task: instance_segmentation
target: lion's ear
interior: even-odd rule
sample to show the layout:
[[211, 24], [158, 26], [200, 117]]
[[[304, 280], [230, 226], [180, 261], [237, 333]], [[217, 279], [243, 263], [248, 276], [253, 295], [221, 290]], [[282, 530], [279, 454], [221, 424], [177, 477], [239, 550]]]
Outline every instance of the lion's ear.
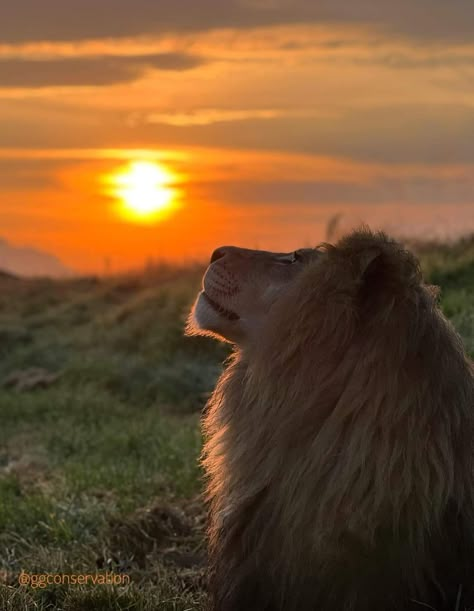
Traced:
[[359, 277], [362, 284], [374, 276], [383, 266], [383, 252], [378, 248], [374, 247], [363, 251], [359, 256], [358, 267]]
[[381, 306], [380, 300], [384, 301], [392, 295], [397, 283], [394, 277], [395, 268], [391, 265], [390, 258], [381, 249], [374, 247], [367, 250], [360, 254], [359, 267], [358, 287], [357, 292], [359, 305], [365, 309], [368, 308], [373, 312], [378, 310]]

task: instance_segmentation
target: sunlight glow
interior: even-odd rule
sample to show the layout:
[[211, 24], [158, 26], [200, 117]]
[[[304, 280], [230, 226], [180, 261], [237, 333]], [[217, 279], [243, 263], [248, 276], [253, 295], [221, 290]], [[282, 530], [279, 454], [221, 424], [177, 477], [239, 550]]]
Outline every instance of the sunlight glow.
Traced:
[[111, 181], [113, 185], [112, 194], [120, 200], [120, 212], [123, 217], [131, 221], [147, 223], [154, 222], [162, 219], [177, 207], [177, 189], [172, 187], [177, 177], [164, 165], [149, 161], [134, 161], [123, 170], [111, 176]]

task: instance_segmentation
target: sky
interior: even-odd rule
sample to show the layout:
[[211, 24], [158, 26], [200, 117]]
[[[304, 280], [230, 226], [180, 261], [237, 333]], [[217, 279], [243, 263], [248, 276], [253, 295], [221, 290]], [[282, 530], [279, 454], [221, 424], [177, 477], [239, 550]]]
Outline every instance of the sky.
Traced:
[[[325, 240], [327, 223], [337, 214], [349, 225], [364, 222], [396, 234], [447, 238], [474, 231], [474, 1], [462, 0], [216, 0], [17, 0], [0, 4], [0, 239], [14, 248], [46, 251], [74, 272], [97, 272], [135, 268], [150, 260], [203, 260], [221, 243], [284, 251]], [[163, 174], [156, 196], [172, 198], [160, 214], [138, 214], [138, 209], [149, 196], [143, 184], [130, 184], [137, 166]]]

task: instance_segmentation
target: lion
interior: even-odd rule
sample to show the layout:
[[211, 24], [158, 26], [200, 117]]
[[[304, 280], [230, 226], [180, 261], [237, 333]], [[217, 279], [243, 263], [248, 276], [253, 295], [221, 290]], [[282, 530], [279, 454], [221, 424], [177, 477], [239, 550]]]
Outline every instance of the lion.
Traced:
[[386, 235], [360, 228], [335, 244], [283, 254], [229, 247], [216, 249], [188, 323], [188, 334], [210, 335], [233, 344], [235, 349], [203, 415], [204, 446], [202, 459], [207, 478], [210, 604], [212, 611], [464, 611], [474, 607], [474, 372], [460, 339], [437, 305], [437, 289], [424, 284], [416, 257]]

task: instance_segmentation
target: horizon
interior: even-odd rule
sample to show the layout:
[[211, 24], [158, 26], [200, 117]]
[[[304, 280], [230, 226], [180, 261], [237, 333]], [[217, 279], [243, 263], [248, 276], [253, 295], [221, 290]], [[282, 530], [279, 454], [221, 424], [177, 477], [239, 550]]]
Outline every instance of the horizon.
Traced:
[[450, 8], [441, 0], [431, 0], [429, 13], [409, 2], [348, 5], [339, 0], [316, 5], [300, 0], [233, 0], [224, 7], [216, 0], [199, 3], [137, 0], [132, 13], [126, 1], [81, 2], [78, 12], [67, 10], [59, 0], [23, 0], [0, 7], [0, 235], [14, 250], [27, 248], [55, 258], [58, 264], [78, 274], [136, 269], [153, 259], [174, 262], [205, 261], [216, 246], [229, 244], [284, 252], [325, 240], [329, 220], [339, 214], [349, 226], [363, 222], [397, 236], [448, 239], [474, 232], [474, 80], [473, 5], [464, 0]]

